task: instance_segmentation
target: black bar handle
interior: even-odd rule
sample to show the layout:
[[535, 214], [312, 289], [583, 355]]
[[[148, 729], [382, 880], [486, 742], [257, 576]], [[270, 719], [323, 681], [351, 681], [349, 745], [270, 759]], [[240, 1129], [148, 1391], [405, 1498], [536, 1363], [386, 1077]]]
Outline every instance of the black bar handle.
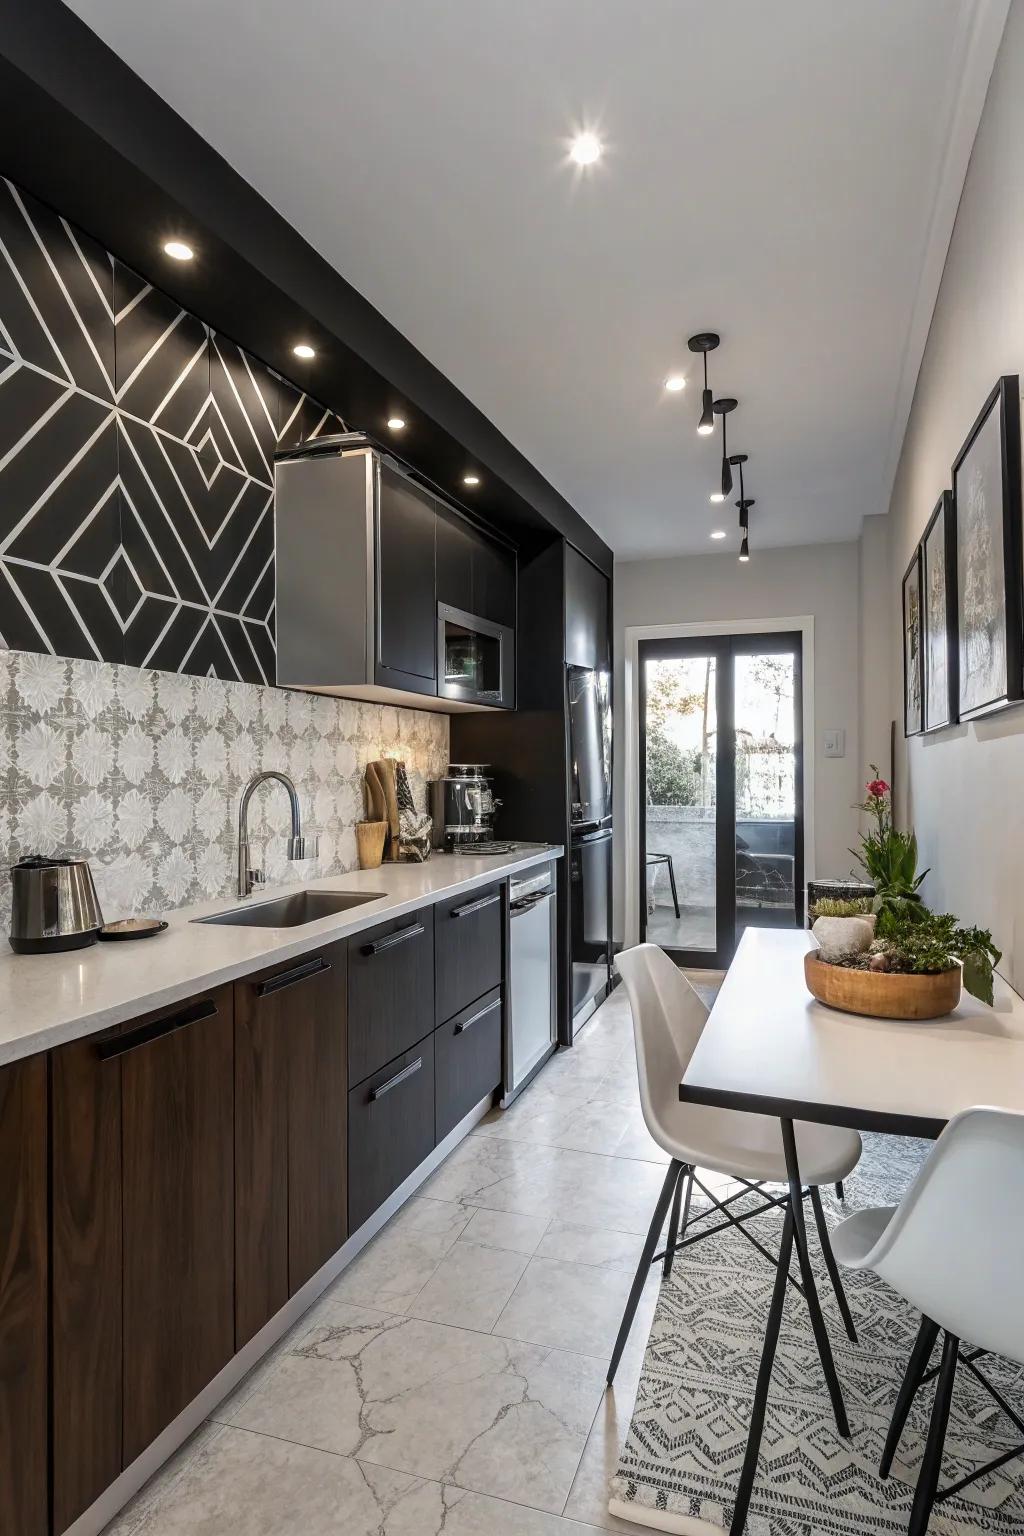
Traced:
[[257, 984], [255, 988], [257, 997], [264, 997], [277, 991], [299, 983], [317, 975], [331, 970], [331, 963], [318, 956], [312, 960]]
[[453, 909], [449, 915], [453, 918], [461, 918], [472, 914], [498, 902], [501, 894], [497, 892], [471, 902], [463, 906]]
[[423, 923], [417, 923], [401, 929], [363, 946], [360, 952], [365, 956], [373, 956], [406, 941], [423, 934], [425, 930]]
[[471, 1017], [456, 1024], [454, 1031], [456, 1035], [464, 1032], [477, 1022], [488, 1014], [501, 1006], [501, 997], [486, 1005], [475, 1013]]
[[377, 1101], [397, 1086], [420, 1070], [422, 1066], [422, 1057], [419, 1057], [388, 1080], [373, 1090], [370, 1095], [371, 1101]]
[[120, 1036], [111, 1037], [97, 1044], [97, 1052], [100, 1060], [108, 1060], [125, 1054], [191, 1025], [213, 1017], [218, 1013], [217, 1005], [211, 1000], [194, 1005], [172, 1016], [149, 1023]]

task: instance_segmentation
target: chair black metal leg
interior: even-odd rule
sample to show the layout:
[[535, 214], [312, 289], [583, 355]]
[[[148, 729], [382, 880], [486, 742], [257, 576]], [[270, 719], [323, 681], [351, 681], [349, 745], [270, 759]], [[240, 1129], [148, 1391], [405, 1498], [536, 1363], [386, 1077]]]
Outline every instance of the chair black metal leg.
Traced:
[[946, 1332], [944, 1341], [936, 1391], [924, 1456], [915, 1492], [907, 1536], [925, 1536], [938, 1485], [944, 1444], [956, 1371], [959, 1340]]
[[676, 919], [679, 920], [681, 916], [672, 856], [668, 855], [666, 860], [667, 864], [670, 886]]
[[810, 1187], [810, 1197], [819, 1239], [826, 1266], [848, 1337], [854, 1343], [858, 1343], [858, 1337], [843, 1285], [841, 1277], [833, 1252], [819, 1189], [815, 1186]]
[[791, 1260], [794, 1230], [792, 1208], [788, 1207], [785, 1216], [779, 1256], [752, 1408], [745, 1453], [729, 1536], [742, 1536], [756, 1471], [771, 1378], [781, 1322], [788, 1274]]
[[790, 1208], [793, 1214], [795, 1240], [810, 1319], [839, 1434], [849, 1439], [850, 1431], [842, 1391], [832, 1353], [830, 1341], [820, 1306], [810, 1259], [804, 1222], [803, 1197], [793, 1122], [786, 1117], [780, 1120], [790, 1191]]
[[607, 1376], [608, 1385], [612, 1384], [653, 1259], [668, 1207], [676, 1188], [683, 1164], [674, 1158], [670, 1163], [657, 1203], [638, 1266], [616, 1341]]
[[923, 1315], [918, 1334], [913, 1347], [899, 1391], [891, 1423], [887, 1435], [879, 1469], [879, 1476], [883, 1479], [888, 1477], [913, 1400], [928, 1368], [938, 1331], [938, 1325]]
[[837, 1198], [843, 1203], [845, 1199], [844, 1182], [840, 1180], [835, 1183], [835, 1191]]
[[[684, 1233], [687, 1224], [693, 1185], [693, 1168], [683, 1165], [676, 1186], [668, 1228], [663, 1265], [663, 1277], [667, 1279], [671, 1274], [673, 1261], [676, 1248]], [[680, 1206], [684, 1182], [686, 1186], [685, 1201], [680, 1218]]]

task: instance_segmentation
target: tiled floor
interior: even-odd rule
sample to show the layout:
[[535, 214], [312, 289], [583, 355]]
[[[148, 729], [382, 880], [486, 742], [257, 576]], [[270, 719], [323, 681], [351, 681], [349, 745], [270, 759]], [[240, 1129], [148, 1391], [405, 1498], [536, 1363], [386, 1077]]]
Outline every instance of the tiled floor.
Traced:
[[621, 987], [586, 1026], [575, 1049], [557, 1055], [509, 1112], [496, 1111], [465, 1140], [287, 1337], [120, 1516], [106, 1536], [435, 1536], [591, 1536], [598, 1530], [637, 1530], [607, 1514], [607, 1489], [629, 1421], [658, 1284], [652, 1273], [613, 1391], [605, 1391], [605, 1369], [666, 1161], [648, 1136], [640, 1113], [628, 1002]]

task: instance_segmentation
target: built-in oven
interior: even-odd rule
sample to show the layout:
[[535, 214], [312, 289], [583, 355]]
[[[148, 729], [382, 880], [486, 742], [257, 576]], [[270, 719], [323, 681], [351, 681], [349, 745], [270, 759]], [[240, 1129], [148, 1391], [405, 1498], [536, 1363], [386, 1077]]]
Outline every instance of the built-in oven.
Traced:
[[437, 609], [438, 681], [438, 696], [465, 702], [510, 709], [514, 707], [514, 631], [510, 628], [440, 602]]

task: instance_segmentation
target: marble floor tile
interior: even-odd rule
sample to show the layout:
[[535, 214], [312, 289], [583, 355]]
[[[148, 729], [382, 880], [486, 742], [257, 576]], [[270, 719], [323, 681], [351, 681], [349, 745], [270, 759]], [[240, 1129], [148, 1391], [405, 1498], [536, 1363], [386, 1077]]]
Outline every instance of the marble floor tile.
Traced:
[[315, 1308], [313, 1320], [323, 1320], [335, 1304], [366, 1304], [385, 1311], [404, 1312], [430, 1279], [467, 1224], [470, 1213], [459, 1204], [434, 1199], [414, 1198], [408, 1202], [326, 1291]]
[[352, 1307], [344, 1318], [340, 1307], [332, 1325], [317, 1329], [244, 1404], [234, 1422], [236, 1426], [427, 1478], [560, 1513], [571, 1486], [605, 1383], [602, 1363], [580, 1355], [430, 1322]]
[[530, 1263], [494, 1326], [494, 1334], [597, 1357], [606, 1366], [619, 1328], [633, 1276], [628, 1269], [536, 1257]]
[[638, 1234], [584, 1226], [571, 1222], [556, 1219], [550, 1222], [536, 1251], [537, 1257], [625, 1270], [632, 1276], [635, 1272], [643, 1245], [643, 1237]]
[[612, 1154], [630, 1125], [630, 1110], [627, 1106], [604, 1103], [595, 1098], [579, 1104], [565, 1105], [554, 1102], [547, 1108], [515, 1124], [509, 1134], [514, 1138], [552, 1147]]
[[494, 1212], [478, 1206], [474, 1211], [460, 1238], [460, 1242], [471, 1242], [482, 1246], [503, 1249], [530, 1256], [536, 1251], [547, 1230], [548, 1222], [544, 1217], [524, 1216], [508, 1212]]
[[529, 1256], [506, 1248], [479, 1245], [462, 1239], [454, 1244], [426, 1284], [405, 1310], [409, 1316], [486, 1332], [490, 1330], [510, 1297], [529, 1261]]

